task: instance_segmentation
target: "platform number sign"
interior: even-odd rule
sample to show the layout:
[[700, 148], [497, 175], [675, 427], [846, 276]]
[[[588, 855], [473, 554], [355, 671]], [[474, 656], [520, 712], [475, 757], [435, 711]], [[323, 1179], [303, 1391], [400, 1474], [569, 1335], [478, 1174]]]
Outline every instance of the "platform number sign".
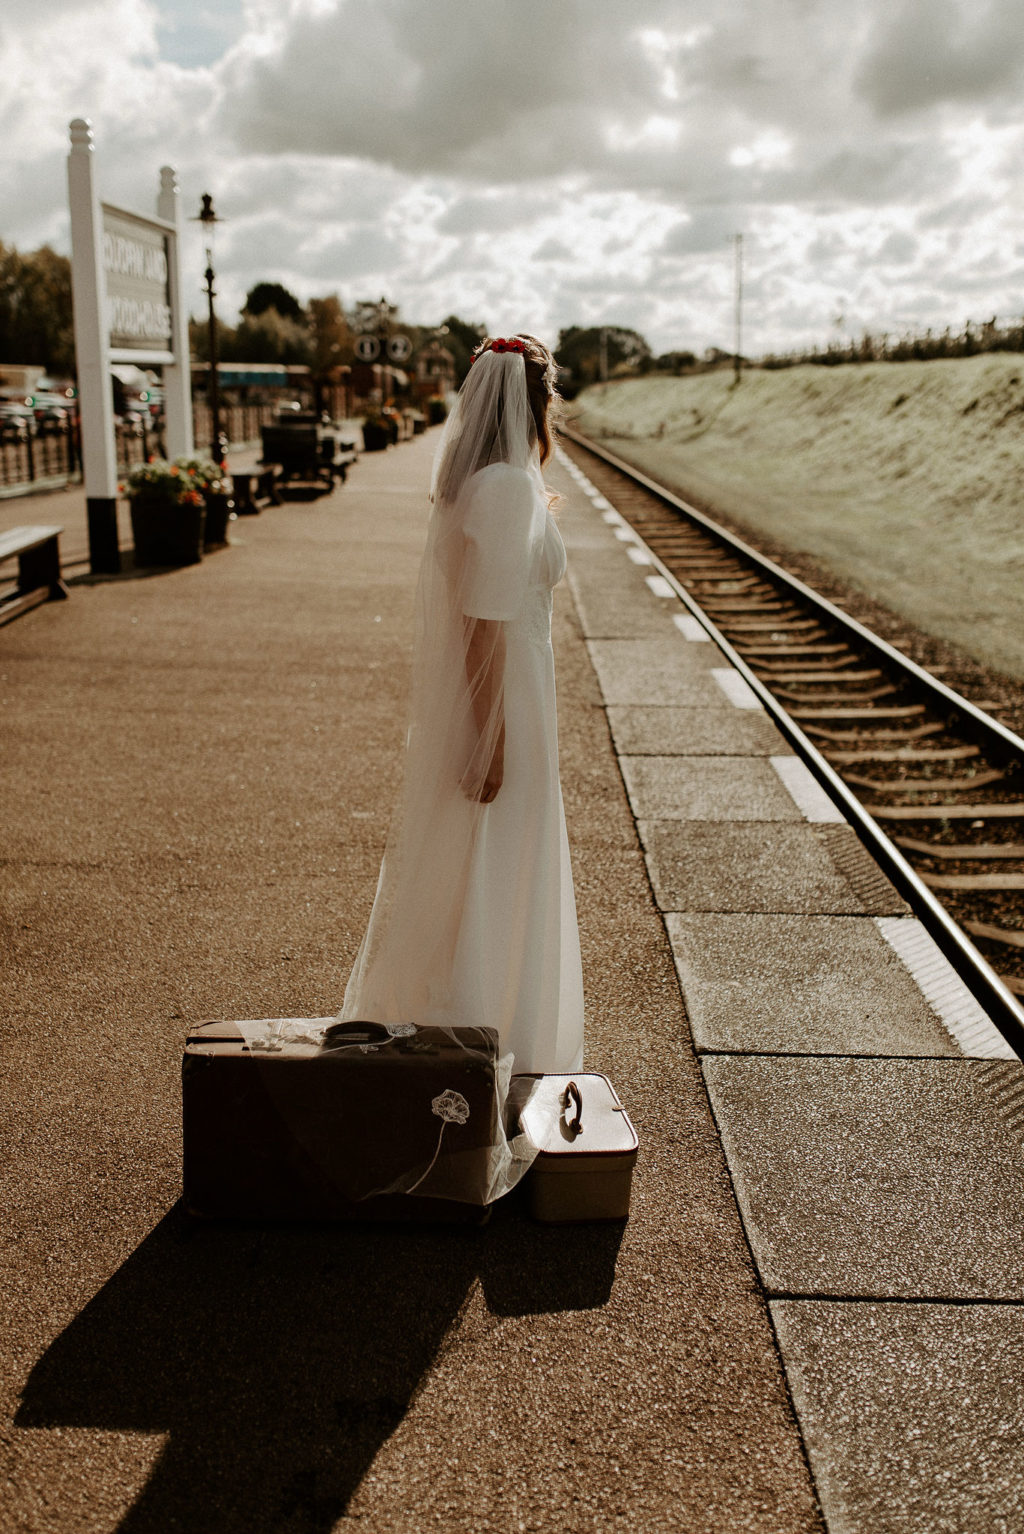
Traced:
[[403, 334], [396, 334], [389, 339], [387, 345], [388, 356], [393, 362], [400, 363], [408, 359], [412, 350], [412, 344], [408, 336]]
[[380, 343], [377, 337], [370, 335], [361, 335], [355, 342], [355, 353], [357, 358], [364, 363], [370, 363], [376, 360], [380, 353]]

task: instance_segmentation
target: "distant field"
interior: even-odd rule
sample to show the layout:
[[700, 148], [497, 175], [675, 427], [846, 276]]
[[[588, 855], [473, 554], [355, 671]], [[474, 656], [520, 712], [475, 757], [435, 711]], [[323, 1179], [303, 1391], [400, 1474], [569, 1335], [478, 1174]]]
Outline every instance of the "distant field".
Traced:
[[807, 365], [775, 372], [749, 371], [734, 389], [731, 372], [618, 381], [586, 390], [571, 407], [582, 429], [662, 481], [797, 550], [805, 551], [927, 632], [949, 641], [984, 663], [1024, 679], [1024, 354], [991, 354], [963, 359], [821, 367]]

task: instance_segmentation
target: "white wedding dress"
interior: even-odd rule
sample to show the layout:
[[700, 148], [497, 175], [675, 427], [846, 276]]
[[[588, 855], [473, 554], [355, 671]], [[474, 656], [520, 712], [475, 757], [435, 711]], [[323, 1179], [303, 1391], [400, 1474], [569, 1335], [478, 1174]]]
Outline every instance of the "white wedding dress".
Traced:
[[[558, 765], [554, 667], [551, 640], [552, 590], [565, 575], [566, 551], [546, 501], [536, 457], [530, 468], [496, 461], [472, 475], [452, 512], [434, 512], [420, 584], [418, 636], [403, 796], [387, 847], [371, 920], [347, 988], [341, 1018], [382, 1022], [494, 1027], [517, 1072], [568, 1072], [581, 1066], [584, 1016], [579, 937]], [[466, 625], [476, 619], [503, 639], [504, 778], [492, 803], [468, 797], [460, 785], [475, 736], [466, 704]]]

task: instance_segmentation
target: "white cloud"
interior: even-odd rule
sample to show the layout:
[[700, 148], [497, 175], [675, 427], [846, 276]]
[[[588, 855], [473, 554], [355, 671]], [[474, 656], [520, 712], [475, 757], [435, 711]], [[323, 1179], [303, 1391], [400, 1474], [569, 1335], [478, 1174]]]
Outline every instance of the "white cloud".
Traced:
[[[216, 238], [221, 306], [229, 312], [261, 277], [285, 282], [303, 297], [339, 289], [345, 301], [385, 291], [413, 318], [429, 320], [450, 312], [553, 334], [561, 325], [618, 321], [648, 331], [656, 348], [729, 343], [732, 235], [746, 234], [749, 345], [754, 351], [827, 336], [840, 308], [851, 325], [960, 324], [970, 311], [1009, 314], [1023, 309], [1024, 169], [1021, 94], [1024, 42], [1017, 0], [716, 0], [715, 7], [684, 0], [433, 0], [63, 0], [59, 7], [9, 9], [2, 25], [6, 88], [0, 125], [11, 166], [2, 239], [67, 244], [64, 167], [68, 118], [92, 117], [105, 196], [142, 209], [151, 206], [160, 163], [176, 164], [188, 213], [209, 189], [226, 221]], [[186, 252], [199, 304], [199, 236], [190, 229]]]

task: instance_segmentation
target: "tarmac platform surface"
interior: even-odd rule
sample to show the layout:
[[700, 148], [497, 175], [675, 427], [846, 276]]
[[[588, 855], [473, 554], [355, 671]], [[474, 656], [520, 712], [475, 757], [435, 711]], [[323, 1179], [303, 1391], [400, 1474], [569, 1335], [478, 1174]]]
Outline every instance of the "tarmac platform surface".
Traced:
[[79, 491], [0, 504], [0, 525], [63, 520], [71, 595], [0, 628], [0, 749], [4, 812], [0, 1003], [3, 1348], [0, 1352], [0, 1528], [21, 1531], [414, 1531], [426, 1530], [902, 1533], [1024, 1529], [1024, 1228], [1021, 1132], [1005, 1114], [1024, 1072], [719, 651], [657, 583], [611, 506], [561, 460], [550, 469], [571, 562], [555, 620], [562, 776], [575, 873], [588, 1007], [586, 1066], [610, 1074], [642, 1137], [630, 1222], [624, 1227], [535, 1227], [511, 1197], [481, 1230], [211, 1227], [180, 1212], [179, 1063], [185, 1028], [207, 1017], [318, 1016], [335, 1011], [369, 910], [400, 763], [412, 603], [435, 432], [357, 463], [345, 487], [234, 523], [231, 546], [189, 569], [92, 580], [84, 575], [84, 507]]

